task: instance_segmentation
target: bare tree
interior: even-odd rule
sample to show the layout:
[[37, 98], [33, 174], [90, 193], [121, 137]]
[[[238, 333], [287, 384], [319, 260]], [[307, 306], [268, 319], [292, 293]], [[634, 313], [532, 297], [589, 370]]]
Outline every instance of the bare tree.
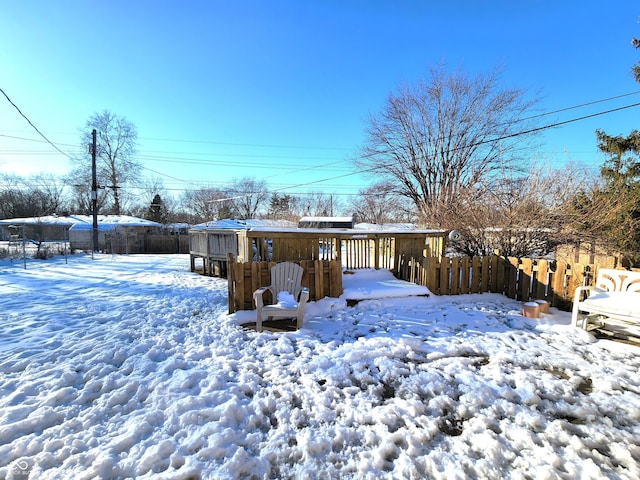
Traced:
[[[640, 62], [637, 62], [632, 68], [632, 74], [637, 82], [640, 83]], [[640, 50], [640, 39], [634, 37], [633, 39], [632, 37], [632, 46], [635, 48], [639, 48]], [[640, 24], [640, 17], [638, 20]]]
[[350, 204], [356, 221], [377, 224], [407, 222], [411, 222], [415, 221], [414, 209], [411, 205], [407, 205], [405, 199], [396, 193], [394, 189], [393, 184], [388, 182], [379, 182], [360, 190], [358, 194]]
[[446, 226], [452, 209], [458, 202], [462, 193], [495, 174], [513, 166], [518, 158], [520, 145], [532, 136], [518, 133], [530, 130], [532, 120], [526, 120], [537, 99], [527, 99], [523, 90], [498, 87], [498, 71], [469, 78], [459, 71], [448, 74], [443, 67], [432, 69], [428, 81], [420, 81], [414, 87], [402, 86], [397, 93], [388, 96], [383, 112], [368, 118], [368, 139], [355, 163], [361, 170], [372, 172], [393, 183], [399, 193], [412, 200], [423, 220], [435, 227]]
[[341, 209], [341, 201], [333, 194], [328, 194], [321, 192], [311, 192], [306, 195], [298, 197], [298, 203], [297, 205], [299, 216], [335, 216]]
[[215, 188], [211, 187], [185, 192], [180, 201], [182, 207], [191, 217], [192, 223], [199, 223], [235, 217], [236, 215], [232, 198], [232, 193], [226, 189]]
[[229, 190], [235, 209], [241, 219], [250, 219], [257, 218], [258, 214], [262, 209], [266, 209], [269, 198], [269, 193], [266, 186], [266, 182], [247, 177], [235, 180]]
[[41, 212], [49, 214], [53, 213], [60, 214], [69, 211], [69, 203], [68, 199], [65, 195], [65, 189], [63, 184], [61, 184], [58, 178], [51, 174], [41, 174], [43, 173], [30, 176], [27, 181], [31, 192], [30, 195], [36, 199], [40, 207]]
[[154, 211], [154, 200], [156, 196], [160, 197], [162, 203], [161, 208], [163, 212], [163, 223], [170, 222], [178, 222], [178, 216], [177, 212], [178, 206], [176, 200], [167, 190], [162, 179], [158, 177], [142, 178], [137, 184], [136, 188], [131, 191], [135, 193], [136, 199], [136, 203], [129, 209], [133, 215], [143, 218], [147, 218], [151, 210]]
[[39, 174], [28, 177], [21, 177], [14, 174], [0, 174], [0, 218], [7, 218], [40, 216], [66, 212], [69, 208], [68, 200], [64, 194], [64, 188], [52, 174]]
[[[104, 190], [104, 195], [112, 202], [110, 212], [117, 215], [122, 214], [125, 195], [122, 189], [138, 177], [141, 169], [141, 164], [135, 157], [137, 142], [137, 131], [134, 124], [122, 117], [105, 110], [101, 113], [94, 113], [86, 123], [82, 136], [83, 145], [89, 145], [91, 141], [91, 133], [94, 128], [97, 132], [97, 147], [96, 151], [97, 177], [100, 188]], [[86, 185], [91, 185], [91, 165], [89, 157], [82, 159], [70, 175], [74, 185], [78, 185], [75, 192], [81, 195], [88, 191]], [[78, 202], [83, 204], [87, 201], [83, 199]]]
[[451, 244], [452, 250], [469, 256], [480, 255], [491, 255], [498, 251], [501, 255], [518, 257], [546, 255], [553, 251], [555, 246], [566, 239], [567, 223], [573, 219], [567, 208], [580, 190], [586, 185], [589, 178], [587, 172], [573, 165], [568, 165], [562, 170], [540, 167], [533, 163], [526, 174], [505, 174], [485, 184], [478, 184], [474, 189], [466, 191], [451, 213], [458, 220], [455, 228], [462, 233], [462, 239]]

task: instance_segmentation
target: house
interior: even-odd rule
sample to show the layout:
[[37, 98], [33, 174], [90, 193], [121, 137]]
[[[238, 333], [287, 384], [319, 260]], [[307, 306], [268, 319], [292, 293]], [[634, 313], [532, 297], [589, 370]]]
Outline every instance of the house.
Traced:
[[[7, 219], [0, 220], [0, 238], [5, 241], [18, 239], [33, 242], [68, 242], [71, 250], [92, 250], [93, 215], [74, 215], [64, 216], [50, 215], [48, 216]], [[135, 217], [123, 215], [98, 215], [98, 249], [115, 253], [140, 253], [141, 236], [161, 232], [162, 224]]]
[[[98, 215], [98, 250], [114, 253], [145, 253], [144, 242], [144, 237], [153, 234], [159, 234], [163, 226], [159, 223], [135, 217], [123, 215]], [[92, 250], [93, 218], [87, 215], [89, 221], [76, 223], [69, 230], [70, 249], [81, 250]]]

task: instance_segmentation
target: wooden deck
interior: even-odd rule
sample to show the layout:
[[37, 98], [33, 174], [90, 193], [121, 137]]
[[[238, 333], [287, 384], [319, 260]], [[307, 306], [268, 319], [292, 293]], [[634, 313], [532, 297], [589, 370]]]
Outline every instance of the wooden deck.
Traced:
[[[227, 276], [228, 263], [227, 255], [232, 253], [237, 262], [251, 262], [314, 261], [318, 260], [325, 261], [336, 260], [345, 268], [353, 269], [368, 268], [382, 268], [395, 271], [402, 262], [402, 258], [412, 258], [439, 257], [443, 255], [445, 231], [439, 230], [393, 230], [329, 229], [253, 228], [248, 230], [232, 229], [195, 229], [190, 231], [190, 251], [192, 272], [200, 268], [208, 275]], [[202, 261], [202, 269], [196, 265], [197, 261]]]

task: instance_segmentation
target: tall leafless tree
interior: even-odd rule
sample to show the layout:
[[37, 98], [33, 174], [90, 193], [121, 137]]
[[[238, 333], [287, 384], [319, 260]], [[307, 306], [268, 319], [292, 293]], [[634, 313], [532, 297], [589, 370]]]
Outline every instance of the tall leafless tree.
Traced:
[[300, 217], [305, 216], [336, 216], [342, 209], [341, 201], [339, 200], [337, 196], [331, 193], [326, 193], [318, 191], [312, 192], [299, 196], [297, 202], [296, 206]]
[[[111, 203], [111, 208], [107, 207], [109, 212], [118, 215], [123, 213], [125, 194], [123, 190], [129, 183], [138, 178], [142, 167], [139, 161], [135, 157], [137, 142], [137, 130], [134, 123], [105, 109], [102, 113], [95, 113], [90, 117], [82, 131], [82, 141], [84, 145], [90, 145], [92, 129], [96, 129], [97, 133], [96, 163], [98, 184], [103, 193], [99, 197], [99, 203]], [[77, 185], [76, 190], [78, 195], [85, 195], [90, 192], [91, 178], [91, 161], [88, 154], [86, 157], [78, 160], [78, 164], [71, 173], [72, 184]], [[78, 200], [79, 204], [88, 204], [87, 199]]]
[[186, 191], [180, 201], [183, 210], [189, 214], [192, 223], [199, 223], [213, 221], [236, 216], [232, 199], [232, 193], [227, 189], [223, 189], [214, 187]]
[[411, 205], [407, 205], [407, 200], [399, 196], [390, 182], [378, 182], [368, 187], [360, 190], [357, 196], [353, 198], [350, 205], [353, 214], [357, 221], [376, 224], [411, 222], [416, 220], [414, 210]]
[[499, 74], [497, 70], [470, 78], [460, 71], [448, 72], [443, 66], [431, 70], [428, 80], [421, 80], [414, 86], [403, 85], [396, 93], [389, 94], [382, 112], [368, 118], [368, 138], [355, 164], [360, 170], [372, 172], [393, 184], [398, 192], [411, 200], [425, 223], [435, 227], [446, 227], [450, 217], [449, 213], [466, 191], [472, 191], [478, 183], [515, 164], [522, 152], [520, 146], [532, 136], [521, 133], [532, 129], [531, 112], [537, 98], [528, 98], [524, 90], [499, 87]]
[[258, 180], [249, 177], [245, 177], [234, 181], [232, 186], [229, 191], [232, 198], [234, 207], [241, 219], [252, 219], [257, 218], [260, 211], [267, 209], [269, 198], [269, 193], [265, 181]]

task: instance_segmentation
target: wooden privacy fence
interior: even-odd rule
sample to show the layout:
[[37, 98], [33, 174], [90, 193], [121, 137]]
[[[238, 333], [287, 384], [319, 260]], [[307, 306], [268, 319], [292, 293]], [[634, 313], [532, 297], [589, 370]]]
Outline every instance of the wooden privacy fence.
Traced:
[[[270, 268], [277, 262], [233, 262], [231, 258], [228, 264], [229, 314], [239, 310], [251, 310], [255, 308], [253, 301], [253, 294], [257, 288], [271, 285]], [[302, 286], [309, 289], [311, 302], [326, 297], [339, 297], [342, 293], [342, 266], [338, 260], [302, 260], [297, 263], [303, 267], [304, 271], [302, 279]]]
[[407, 257], [401, 260], [395, 275], [400, 279], [427, 286], [431, 292], [437, 295], [450, 295], [491, 292], [503, 294], [509, 298], [525, 301], [536, 298], [547, 300], [553, 306], [566, 310], [571, 308], [575, 289], [579, 286], [592, 284], [600, 267], [592, 264], [571, 263], [541, 259], [536, 259], [493, 256], [489, 257], [449, 257], [416, 259]]
[[[572, 263], [552, 260], [493, 256], [487, 257], [413, 257], [401, 255], [393, 272], [398, 279], [426, 286], [434, 295], [454, 295], [472, 293], [498, 293], [520, 301], [527, 301], [534, 298], [546, 300], [553, 306], [563, 310], [571, 310], [574, 292], [578, 286], [593, 284], [600, 266], [592, 264]], [[252, 293], [259, 288], [270, 284], [270, 268], [277, 262], [233, 262], [230, 258], [228, 275], [229, 295], [229, 312], [254, 309]], [[339, 297], [342, 293], [342, 273], [344, 267], [339, 259], [327, 260], [303, 260], [296, 262], [305, 269], [302, 285], [310, 289], [310, 300], [314, 301], [326, 297]]]
[[186, 235], [166, 235], [131, 232], [118, 232], [112, 234], [106, 235], [102, 246], [106, 253], [117, 254], [180, 254], [189, 252], [189, 237]]

